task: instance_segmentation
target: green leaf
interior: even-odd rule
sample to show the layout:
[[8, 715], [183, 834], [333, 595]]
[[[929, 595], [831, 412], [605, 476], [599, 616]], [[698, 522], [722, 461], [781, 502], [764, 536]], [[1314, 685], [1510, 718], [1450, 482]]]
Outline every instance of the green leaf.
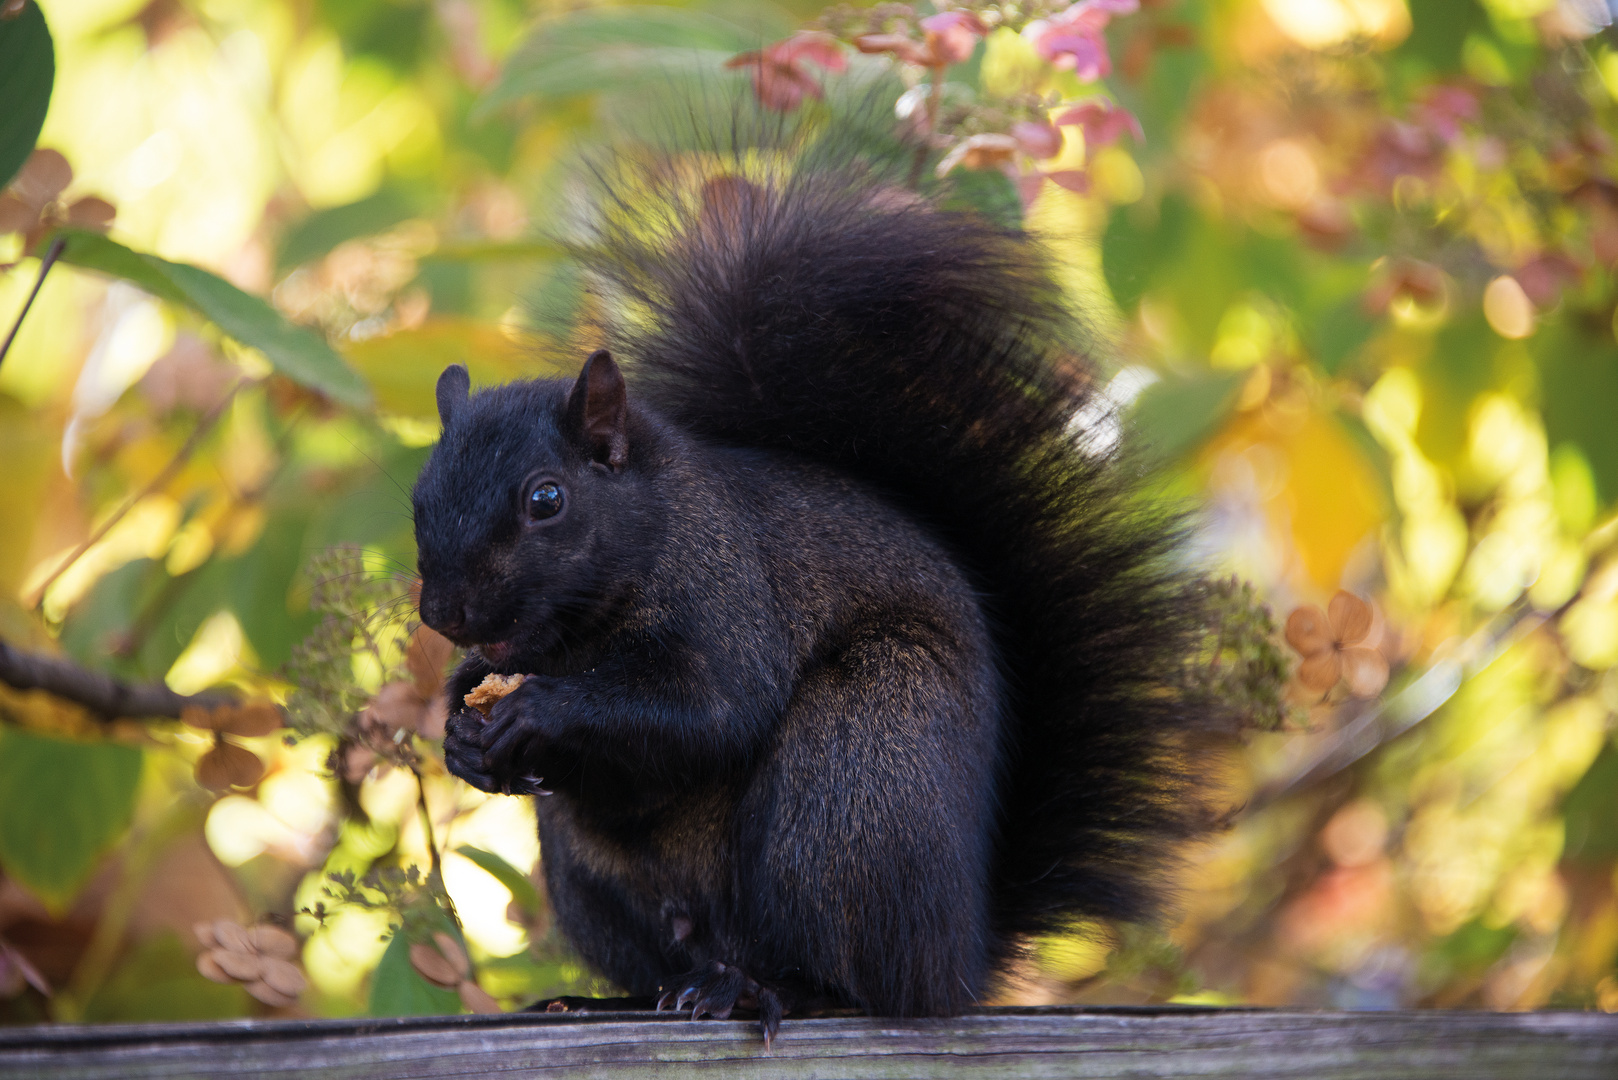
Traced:
[[372, 195], [352, 203], [314, 212], [290, 227], [282, 236], [276, 252], [277, 273], [283, 272], [325, 255], [344, 242], [380, 233], [424, 212], [426, 200], [414, 191], [398, 186], [380, 188]]
[[131, 250], [99, 234], [66, 229], [60, 234], [68, 241], [61, 259], [74, 265], [123, 278], [158, 297], [193, 309], [240, 343], [263, 352], [276, 370], [298, 383], [354, 408], [370, 405], [370, 390], [318, 333], [290, 323], [260, 298], [254, 297], [207, 270]]
[[484, 111], [526, 97], [565, 97], [610, 90], [617, 93], [655, 85], [667, 91], [670, 79], [700, 75], [711, 80], [731, 57], [770, 41], [780, 29], [775, 26], [746, 28], [700, 11], [662, 7], [624, 7], [578, 11], [542, 22], [509, 59], [498, 80], [479, 106]]
[[83, 1020], [94, 1023], [233, 1019], [251, 1014], [253, 1003], [241, 986], [217, 984], [206, 979], [197, 971], [194, 958], [173, 931], [159, 934], [132, 949], [105, 984], [101, 986], [86, 1005]]
[[1539, 363], [1546, 434], [1551, 444], [1572, 443], [1580, 450], [1593, 471], [1602, 505], [1611, 505], [1618, 496], [1618, 423], [1614, 422], [1612, 403], [1618, 400], [1618, 347], [1603, 327], [1579, 325], [1576, 320], [1565, 318], [1549, 321], [1528, 341]]
[[313, 6], [318, 12], [318, 21], [330, 27], [342, 41], [345, 55], [378, 59], [402, 74], [417, 70], [425, 58], [434, 55], [437, 24], [430, 0], [316, 0]]
[[1021, 199], [1014, 182], [999, 170], [981, 170], [960, 168], [953, 171], [950, 176], [949, 193], [942, 203], [943, 208], [949, 210], [970, 210], [978, 212], [987, 220], [998, 227], [1012, 230], [1021, 229], [1024, 215]]
[[1131, 420], [1136, 433], [1153, 456], [1163, 460], [1178, 458], [1193, 449], [1211, 434], [1229, 411], [1246, 376], [1245, 372], [1217, 372], [1193, 378], [1164, 379], [1143, 390], [1131, 414]]
[[1472, 974], [1481, 973], [1502, 956], [1519, 935], [1517, 929], [1510, 924], [1500, 927], [1490, 927], [1480, 920], [1474, 920], [1433, 945], [1431, 959], [1457, 972]]
[[511, 892], [513, 898], [525, 912], [532, 914], [539, 910], [541, 902], [538, 892], [528, 877], [499, 855], [489, 851], [468, 845], [457, 847], [456, 852], [471, 860], [495, 878]]
[[1328, 374], [1336, 374], [1344, 362], [1357, 352], [1377, 329], [1377, 323], [1366, 314], [1363, 302], [1358, 295], [1345, 298], [1328, 308], [1306, 323], [1306, 333], [1311, 351], [1317, 361]]
[[0, 729], [0, 867], [55, 909], [65, 907], [90, 874], [99, 856], [126, 830], [132, 818], [135, 796], [142, 766], [142, 752], [136, 748], [110, 742], [80, 742], [39, 735], [13, 728]]
[[1426, 0], [1411, 7], [1411, 32], [1391, 56], [1396, 63], [1412, 64], [1426, 74], [1442, 76], [1461, 69], [1465, 42], [1469, 35], [1487, 32], [1490, 24], [1487, 13], [1477, 0]]
[[1164, 198], [1156, 207], [1143, 203], [1119, 208], [1113, 212], [1102, 240], [1102, 264], [1107, 283], [1117, 304], [1127, 312], [1151, 285], [1159, 268], [1177, 255], [1194, 224], [1195, 212], [1184, 199], [1172, 195]]
[[378, 1017], [458, 1014], [463, 1011], [458, 994], [430, 983], [417, 972], [410, 962], [409, 953], [410, 943], [402, 931], [395, 933], [372, 976], [367, 1014]]
[[1618, 820], [1618, 751], [1610, 741], [1602, 749], [1583, 777], [1567, 794], [1562, 807], [1566, 838], [1564, 859], [1586, 867], [1608, 867], [1618, 858], [1618, 830], [1613, 827]]
[[28, 2], [14, 19], [0, 19], [0, 183], [3, 189], [16, 175], [33, 151], [48, 109], [55, 73], [53, 42], [47, 25], [37, 3]]
[[433, 420], [437, 418], [435, 393], [436, 379], [449, 364], [466, 364], [476, 386], [504, 382], [524, 376], [577, 374], [552, 369], [541, 363], [493, 324], [468, 319], [434, 318], [417, 327], [352, 343], [345, 350], [348, 360], [374, 387], [378, 408], [384, 412]]

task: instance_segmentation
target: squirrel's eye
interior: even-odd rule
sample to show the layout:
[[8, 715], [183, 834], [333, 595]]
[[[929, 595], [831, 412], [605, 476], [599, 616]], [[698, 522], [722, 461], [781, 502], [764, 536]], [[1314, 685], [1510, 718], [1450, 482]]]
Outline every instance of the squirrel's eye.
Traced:
[[527, 497], [527, 513], [530, 521], [538, 521], [553, 517], [563, 508], [563, 492], [557, 483], [546, 481], [534, 486]]

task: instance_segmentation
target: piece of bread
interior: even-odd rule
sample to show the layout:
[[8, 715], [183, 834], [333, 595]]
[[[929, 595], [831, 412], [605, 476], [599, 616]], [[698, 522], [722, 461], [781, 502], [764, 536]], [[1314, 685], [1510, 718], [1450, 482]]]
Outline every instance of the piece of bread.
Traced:
[[521, 674], [501, 675], [491, 673], [484, 678], [481, 683], [463, 697], [466, 705], [476, 709], [486, 717], [490, 715], [495, 703], [516, 690], [523, 682], [527, 676]]

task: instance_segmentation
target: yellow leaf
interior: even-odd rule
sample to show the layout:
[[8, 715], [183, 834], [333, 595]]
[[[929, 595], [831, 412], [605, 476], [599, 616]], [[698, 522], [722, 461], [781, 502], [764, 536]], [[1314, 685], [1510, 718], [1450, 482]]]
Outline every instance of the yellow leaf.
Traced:
[[516, 378], [565, 374], [508, 335], [496, 324], [465, 319], [442, 318], [429, 320], [421, 326], [349, 344], [345, 357], [371, 384], [381, 411], [412, 417], [436, 419], [435, 388], [438, 375], [452, 363], [466, 364], [475, 386], [504, 382]]

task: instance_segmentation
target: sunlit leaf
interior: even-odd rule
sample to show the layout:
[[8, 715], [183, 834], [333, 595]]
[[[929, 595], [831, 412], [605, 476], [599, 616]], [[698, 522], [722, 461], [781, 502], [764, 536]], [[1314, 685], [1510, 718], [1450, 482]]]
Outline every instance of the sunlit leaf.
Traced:
[[485, 385], [527, 376], [562, 374], [549, 369], [498, 327], [485, 322], [448, 318], [430, 320], [422, 326], [352, 343], [345, 350], [349, 363], [371, 383], [378, 407], [387, 412], [429, 419], [436, 419], [435, 386], [439, 374], [452, 363], [466, 364], [475, 385]]
[[583, 10], [543, 21], [507, 62], [496, 85], [486, 95], [481, 106], [486, 110], [526, 97], [563, 97], [610, 90], [617, 94], [658, 85], [667, 94], [671, 80], [697, 75], [719, 82], [725, 60], [783, 33], [762, 34], [759, 26], [745, 27], [697, 10], [657, 7], [621, 7]]
[[1349, 296], [1321, 313], [1308, 323], [1308, 338], [1313, 356], [1326, 372], [1335, 374], [1339, 369], [1375, 332], [1377, 324], [1366, 312], [1359, 296]]
[[1562, 809], [1566, 827], [1565, 857], [1578, 864], [1605, 867], [1618, 859], [1618, 751], [1609, 742], [1585, 775], [1566, 796]]
[[367, 1011], [373, 1017], [459, 1014], [462, 1010], [461, 1002], [455, 991], [434, 985], [421, 976], [411, 964], [409, 955], [410, 943], [403, 932], [398, 932], [393, 937], [371, 977], [371, 986]]
[[132, 250], [98, 234], [69, 230], [62, 261], [128, 280], [160, 298], [193, 309], [243, 345], [260, 350], [278, 371], [300, 384], [351, 406], [362, 407], [369, 403], [369, 392], [362, 381], [316, 332], [289, 322], [262, 300], [244, 292], [218, 276], [200, 268]]
[[1618, 346], [1610, 333], [1595, 336], [1559, 320], [1545, 326], [1528, 342], [1540, 361], [1543, 384], [1543, 408], [1546, 433], [1551, 444], [1570, 443], [1578, 447], [1594, 475], [1602, 504], [1609, 505], [1618, 497], [1618, 420], [1614, 413], [1614, 403], [1618, 401]]
[[1117, 304], [1127, 312], [1151, 285], [1160, 266], [1177, 256], [1193, 224], [1194, 210], [1179, 196], [1167, 196], [1157, 205], [1141, 202], [1113, 211], [1102, 241], [1102, 264], [1108, 285]]
[[[48, 416], [27, 408], [0, 392], [0, 462], [4, 462], [4, 469], [0, 471], [0, 502], [15, 507], [36, 507], [40, 505], [56, 473], [56, 456], [52, 451], [59, 429]], [[0, 529], [0, 589], [13, 595], [21, 585], [27, 572], [33, 537], [32, 530], [15, 521], [12, 527]]]
[[1474, 399], [1494, 382], [1498, 368], [1494, 360], [1503, 340], [1491, 330], [1479, 311], [1470, 313], [1445, 325], [1433, 339], [1429, 360], [1420, 370], [1423, 392], [1423, 405], [1416, 433], [1418, 443], [1425, 454], [1434, 461], [1448, 462], [1461, 453], [1465, 445], [1469, 412]]
[[408, 71], [420, 63], [434, 37], [435, 20], [431, 3], [421, 0], [320, 0], [316, 5], [322, 19], [335, 30], [353, 55], [379, 59], [400, 71]]
[[418, 191], [391, 184], [358, 202], [316, 211], [290, 227], [282, 236], [276, 250], [276, 267], [282, 272], [323, 256], [346, 241], [382, 232], [424, 212], [427, 201]]
[[140, 749], [112, 742], [84, 742], [48, 737], [8, 726], [0, 728], [0, 869], [52, 905], [60, 907], [71, 899], [87, 878], [99, 857], [130, 824], [142, 762]]
[[11, 19], [0, 19], [0, 108], [0, 189], [4, 188], [16, 175], [33, 150], [46, 117], [55, 75], [54, 45], [43, 15], [37, 3], [27, 1], [18, 15]]
[[1131, 421], [1140, 439], [1153, 455], [1163, 459], [1174, 459], [1190, 451], [1213, 432], [1232, 407], [1244, 378], [1244, 373], [1213, 372], [1196, 378], [1169, 378], [1160, 380], [1143, 390], [1131, 413]]
[[132, 948], [85, 1007], [84, 1020], [95, 1023], [123, 1022], [128, 1023], [173, 1020], [223, 1020], [249, 1015], [254, 1005], [240, 986], [211, 983], [198, 972], [194, 957], [174, 932], [164, 932]]
[[1485, 7], [1479, 0], [1424, 0], [1411, 6], [1412, 26], [1410, 34], [1394, 54], [1396, 59], [1415, 63], [1435, 74], [1444, 75], [1460, 69], [1464, 44], [1469, 36], [1488, 32], [1490, 23]]
[[492, 852], [464, 844], [456, 849], [457, 853], [463, 855], [494, 877], [512, 893], [513, 898], [525, 912], [533, 913], [539, 910], [540, 900], [535, 886], [527, 876], [500, 856]]

